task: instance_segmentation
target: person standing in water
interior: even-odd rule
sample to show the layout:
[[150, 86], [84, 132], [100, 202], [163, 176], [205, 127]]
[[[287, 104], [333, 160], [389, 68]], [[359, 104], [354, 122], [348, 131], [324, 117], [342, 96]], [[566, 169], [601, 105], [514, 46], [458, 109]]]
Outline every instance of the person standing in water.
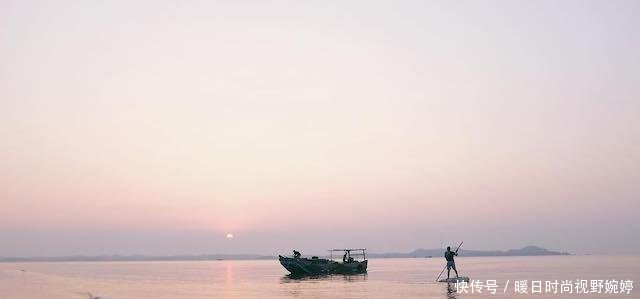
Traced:
[[451, 251], [451, 247], [449, 246], [448, 245], [447, 250], [444, 254], [444, 256], [447, 262], [447, 279], [449, 279], [450, 275], [450, 269], [451, 271], [452, 267], [456, 274], [456, 278], [459, 278], [458, 273], [455, 265], [454, 256], [458, 256], [457, 252], [455, 252]]

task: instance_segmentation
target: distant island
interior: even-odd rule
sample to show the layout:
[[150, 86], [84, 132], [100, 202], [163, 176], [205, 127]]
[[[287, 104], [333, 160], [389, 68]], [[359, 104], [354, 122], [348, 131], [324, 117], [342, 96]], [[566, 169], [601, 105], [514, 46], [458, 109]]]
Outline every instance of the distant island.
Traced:
[[[570, 255], [570, 253], [553, 251], [537, 246], [526, 246], [519, 249], [511, 249], [504, 251], [492, 250], [494, 251], [478, 250], [466, 250], [461, 248], [459, 251], [460, 256], [475, 257], [500, 256], [540, 256], [563, 255]], [[408, 253], [372, 253], [368, 255], [373, 258], [413, 258], [436, 257], [442, 256], [444, 251], [443, 249], [417, 249]]]
[[[201, 261], [224, 260], [266, 260], [275, 259], [278, 257], [253, 254], [204, 254], [202, 255], [182, 255], [160, 256], [134, 255], [111, 255], [89, 256], [79, 255], [71, 256], [49, 257], [0, 257], [0, 262], [8, 263], [11, 262], [57, 262], [124, 261]], [[563, 255], [570, 255], [570, 253], [564, 252], [551, 251], [541, 247], [535, 246], [527, 246], [520, 249], [512, 249], [504, 251], [469, 250], [459, 249], [460, 256], [473, 257], [506, 256], [540, 256]], [[441, 257], [444, 251], [443, 249], [417, 249], [408, 253], [370, 253], [366, 256], [370, 258], [412, 258]]]

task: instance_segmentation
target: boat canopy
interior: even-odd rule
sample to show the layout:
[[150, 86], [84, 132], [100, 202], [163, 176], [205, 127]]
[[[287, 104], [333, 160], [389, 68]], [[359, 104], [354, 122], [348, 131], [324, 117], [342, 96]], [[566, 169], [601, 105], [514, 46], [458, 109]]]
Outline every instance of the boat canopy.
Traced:
[[366, 249], [364, 248], [348, 248], [344, 249], [333, 249], [329, 250], [330, 254], [330, 259], [333, 260], [334, 251], [335, 252], [345, 252], [348, 258], [355, 257], [362, 257], [362, 260], [366, 260]]

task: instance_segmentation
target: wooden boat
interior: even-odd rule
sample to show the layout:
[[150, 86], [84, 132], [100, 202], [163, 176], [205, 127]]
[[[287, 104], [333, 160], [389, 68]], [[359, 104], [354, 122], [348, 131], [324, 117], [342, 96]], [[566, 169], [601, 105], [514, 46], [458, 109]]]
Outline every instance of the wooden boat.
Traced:
[[[293, 257], [288, 257], [279, 255], [279, 260], [282, 266], [293, 275], [307, 275], [311, 276], [333, 274], [353, 274], [366, 273], [368, 261], [366, 257], [365, 249], [332, 249], [328, 259], [315, 256], [308, 258], [303, 258], [295, 251]], [[335, 252], [344, 252], [342, 262], [335, 261], [333, 257]]]

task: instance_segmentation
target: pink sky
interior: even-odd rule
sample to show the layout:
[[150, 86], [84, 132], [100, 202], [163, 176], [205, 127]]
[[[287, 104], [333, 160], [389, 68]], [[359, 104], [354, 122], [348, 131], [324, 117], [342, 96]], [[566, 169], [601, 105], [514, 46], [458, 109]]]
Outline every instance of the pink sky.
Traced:
[[[335, 4], [287, 2], [193, 2], [188, 5], [159, 1], [116, 2], [4, 1], [0, 5], [0, 185], [0, 244], [0, 255], [47, 255], [125, 253], [161, 254], [231, 252], [276, 253], [296, 248], [319, 252], [330, 247], [363, 246], [375, 251], [408, 251], [418, 247], [434, 247], [464, 239], [470, 248], [497, 249], [535, 244], [575, 252], [627, 252], [640, 252], [638, 220], [640, 172], [640, 44], [637, 2], [556, 1], [437, 4], [406, 2], [385, 5], [366, 1]], [[227, 232], [237, 237], [226, 241]]]

